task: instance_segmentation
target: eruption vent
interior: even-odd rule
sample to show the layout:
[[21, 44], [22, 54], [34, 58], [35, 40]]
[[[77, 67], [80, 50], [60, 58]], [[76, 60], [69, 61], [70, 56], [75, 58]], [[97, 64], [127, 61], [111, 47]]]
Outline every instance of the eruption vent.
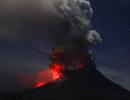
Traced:
[[55, 64], [51, 64], [50, 66], [51, 67], [46, 70], [47, 71], [43, 70], [42, 72], [38, 73], [39, 75], [38, 74], [38, 79], [34, 86], [32, 87], [37, 88], [47, 85], [49, 83], [56, 81], [64, 77], [63, 71], [64, 69], [64, 65], [59, 63], [53, 63]]

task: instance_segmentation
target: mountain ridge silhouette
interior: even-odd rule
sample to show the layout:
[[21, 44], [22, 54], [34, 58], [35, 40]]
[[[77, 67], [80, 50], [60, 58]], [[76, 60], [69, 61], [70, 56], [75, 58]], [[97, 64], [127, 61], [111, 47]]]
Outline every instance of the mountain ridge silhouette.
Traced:
[[66, 77], [60, 80], [46, 85], [37, 89], [26, 91], [19, 93], [15, 93], [1, 94], [0, 96], [0, 100], [130, 100], [130, 91], [127, 90], [109, 80], [102, 75], [96, 68], [96, 67], [95, 63], [91, 60], [90, 59], [89, 63], [86, 68], [76, 70], [74, 71], [69, 71], [65, 73], [65, 75]]

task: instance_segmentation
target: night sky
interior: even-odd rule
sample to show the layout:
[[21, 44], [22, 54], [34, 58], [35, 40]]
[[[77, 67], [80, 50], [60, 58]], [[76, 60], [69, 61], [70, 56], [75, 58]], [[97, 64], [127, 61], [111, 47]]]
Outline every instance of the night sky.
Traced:
[[100, 70], [110, 79], [111, 79], [115, 82], [122, 85], [124, 87], [130, 89], [130, 72], [129, 74], [130, 68], [130, 52], [129, 54], [130, 48], [130, 1], [128, 0], [91, 0], [92, 7], [94, 11], [93, 20], [92, 18], [93, 27], [99, 32], [103, 39], [103, 43], [97, 46], [94, 50], [95, 55], [96, 57], [96, 61]]
[[[44, 18], [43, 17], [40, 12], [38, 16], [37, 9], [33, 9], [37, 11], [32, 13], [31, 14], [32, 19], [28, 19], [25, 15], [29, 13], [30, 14], [30, 10], [24, 12], [18, 10], [18, 15], [24, 15], [17, 18], [14, 17], [17, 16], [17, 11], [14, 6], [11, 11], [16, 11], [16, 14], [3, 13], [7, 11], [0, 11], [0, 66], [0, 79], [2, 79], [0, 82], [0, 91], [12, 90], [12, 88], [20, 87], [15, 85], [15, 81], [17, 77], [17, 75], [21, 75], [25, 74], [26, 75], [38, 72], [40, 70], [47, 67], [50, 62], [49, 55], [51, 51], [50, 47], [52, 47], [53, 43], [47, 33], [61, 33], [65, 30], [58, 30], [62, 27], [60, 21], [58, 22], [59, 19], [56, 20], [55, 17], [52, 17], [53, 12], [54, 8], [50, 9], [52, 11], [49, 15]], [[99, 32], [103, 39], [103, 42], [94, 47], [93, 52], [95, 55], [97, 67], [104, 75], [113, 81], [117, 83], [130, 90], [130, 52], [129, 54], [130, 48], [130, 19], [129, 21], [130, 15], [130, 0], [91, 0], [91, 2], [94, 14], [93, 15], [92, 22], [93, 28]], [[13, 86], [9, 90], [10, 84]], [[28, 6], [24, 7], [24, 8], [28, 9]], [[48, 9], [43, 9], [46, 11], [48, 12]], [[54, 30], [50, 30], [51, 27]], [[37, 21], [34, 20], [36, 17]], [[41, 33], [45, 32], [44, 35]], [[44, 21], [43, 19], [48, 19]], [[55, 24], [50, 24], [52, 22]], [[7, 7], [10, 10], [11, 9]], [[59, 25], [60, 22], [60, 27]]]

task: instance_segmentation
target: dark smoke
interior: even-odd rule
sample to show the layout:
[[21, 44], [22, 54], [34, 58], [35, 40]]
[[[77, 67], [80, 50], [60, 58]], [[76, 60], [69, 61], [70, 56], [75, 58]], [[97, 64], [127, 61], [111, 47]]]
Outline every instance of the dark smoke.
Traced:
[[[6, 0], [0, 0], [0, 63], [1, 71], [0, 75], [2, 80], [0, 82], [0, 92], [4, 92], [16, 90], [20, 90], [21, 86], [17, 85], [17, 76], [29, 74], [33, 74], [46, 67], [50, 62], [49, 57], [50, 53], [55, 46], [62, 46], [66, 47], [76, 46], [78, 42], [72, 42], [79, 39], [80, 39], [86, 42], [88, 42], [94, 44], [98, 41], [102, 41], [98, 33], [92, 29], [90, 20], [93, 12], [89, 1], [83, 0], [10, 0], [12, 1]], [[83, 37], [81, 38], [78, 37]], [[14, 87], [12, 88], [9, 87]]]

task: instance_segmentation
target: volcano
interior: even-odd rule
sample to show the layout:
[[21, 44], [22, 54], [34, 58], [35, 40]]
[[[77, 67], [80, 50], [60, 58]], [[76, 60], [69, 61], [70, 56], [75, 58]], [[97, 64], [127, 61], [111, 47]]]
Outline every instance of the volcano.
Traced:
[[92, 60], [90, 60], [88, 66], [84, 68], [73, 71], [69, 71], [65, 73], [65, 77], [61, 79], [54, 82], [48, 84], [42, 87], [27, 91], [26, 91], [19, 93], [11, 93], [1, 94], [0, 96], [0, 100], [130, 100], [130, 93], [128, 90], [124, 89], [120, 86], [112, 82], [103, 76], [96, 68], [96, 66]]

